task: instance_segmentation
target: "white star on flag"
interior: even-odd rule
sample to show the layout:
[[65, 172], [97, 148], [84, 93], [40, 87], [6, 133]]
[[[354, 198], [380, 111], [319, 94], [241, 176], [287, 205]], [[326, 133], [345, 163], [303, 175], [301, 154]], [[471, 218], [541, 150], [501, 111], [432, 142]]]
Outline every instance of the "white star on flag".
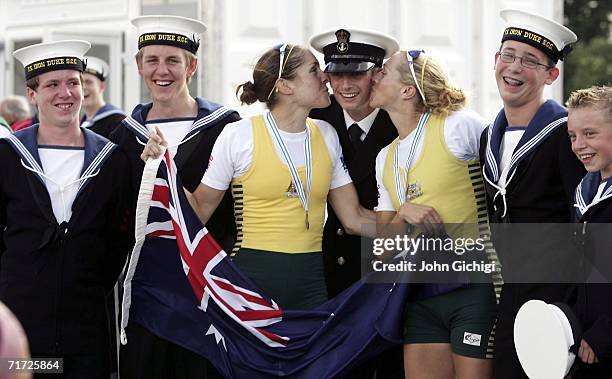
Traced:
[[211, 335], [212, 333], [215, 337], [217, 345], [218, 343], [219, 345], [219, 341], [221, 341], [225, 350], [227, 351], [227, 347], [226, 347], [224, 338], [216, 328], [211, 323], [211, 325], [206, 333], [206, 335]]

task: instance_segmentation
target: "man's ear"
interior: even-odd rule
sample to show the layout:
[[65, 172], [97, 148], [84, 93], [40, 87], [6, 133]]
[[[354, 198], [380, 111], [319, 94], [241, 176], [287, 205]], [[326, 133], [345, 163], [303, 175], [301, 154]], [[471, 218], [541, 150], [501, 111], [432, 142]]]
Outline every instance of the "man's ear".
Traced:
[[187, 74], [190, 79], [194, 74], [197, 69], [198, 65], [198, 60], [197, 58], [193, 58], [188, 68], [187, 69]]
[[32, 88], [28, 87], [26, 87], [26, 97], [27, 97], [30, 104], [36, 107], [37, 105], [36, 101], [36, 97], [37, 93]]
[[559, 68], [555, 66], [551, 69], [548, 70], [548, 76], [545, 82], [547, 85], [551, 85], [558, 77], [560, 75], [560, 71]]
[[137, 66], [138, 71], [141, 76], [142, 76], [142, 56], [139, 60], [138, 57], [135, 57], [135, 59]]
[[101, 81], [101, 91], [104, 92], [106, 88], [106, 83], [105, 81]]

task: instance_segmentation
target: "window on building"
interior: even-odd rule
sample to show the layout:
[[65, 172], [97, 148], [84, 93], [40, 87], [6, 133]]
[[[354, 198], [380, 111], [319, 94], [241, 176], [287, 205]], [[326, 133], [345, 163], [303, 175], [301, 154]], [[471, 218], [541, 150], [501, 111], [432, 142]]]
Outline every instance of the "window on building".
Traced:
[[[5, 64], [5, 60], [4, 59], [0, 59], [0, 94], [4, 94], [6, 92], [5, 83], [5, 77], [4, 73], [6, 72]], [[3, 39], [0, 39], [0, 57], [4, 57], [5, 55], [5, 43]]]

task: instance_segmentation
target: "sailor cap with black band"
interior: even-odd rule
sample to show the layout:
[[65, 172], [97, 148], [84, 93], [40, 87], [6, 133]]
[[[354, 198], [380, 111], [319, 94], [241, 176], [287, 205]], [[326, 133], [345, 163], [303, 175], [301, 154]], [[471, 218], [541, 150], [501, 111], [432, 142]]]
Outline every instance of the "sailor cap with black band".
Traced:
[[310, 45], [319, 52], [324, 54], [324, 60], [326, 64], [325, 72], [332, 73], [362, 72], [370, 69], [375, 66], [381, 67], [385, 58], [389, 58], [394, 53], [399, 50], [399, 45], [397, 40], [386, 34], [368, 30], [349, 28], [341, 28], [327, 31], [313, 36], [310, 40]]
[[83, 72], [86, 66], [84, 59], [84, 54], [88, 51], [91, 46], [89, 42], [81, 40], [64, 40], [31, 45], [17, 50], [13, 52], [13, 56], [22, 63], [25, 69], [25, 78], [28, 80], [41, 74], [51, 71], [68, 69]]
[[109, 74], [110, 69], [108, 64], [103, 60], [99, 58], [92, 56], [85, 56], [84, 58], [87, 63], [87, 67], [85, 68], [85, 72], [93, 75], [97, 77], [100, 81], [105, 81]]
[[168, 45], [178, 47], [186, 50], [194, 54], [196, 54], [200, 44], [198, 35], [206, 30], [207, 26], [203, 23], [197, 20], [178, 16], [154, 15], [136, 17], [130, 21], [138, 30], [138, 50], [149, 45]]
[[514, 40], [528, 44], [538, 49], [543, 52], [556, 64], [559, 60], [564, 60], [571, 51], [571, 45], [578, 40], [576, 34], [566, 27], [556, 22], [540, 16], [519, 10], [511, 9], [502, 9], [499, 15], [507, 22], [508, 26], [503, 32], [502, 43], [507, 40]]

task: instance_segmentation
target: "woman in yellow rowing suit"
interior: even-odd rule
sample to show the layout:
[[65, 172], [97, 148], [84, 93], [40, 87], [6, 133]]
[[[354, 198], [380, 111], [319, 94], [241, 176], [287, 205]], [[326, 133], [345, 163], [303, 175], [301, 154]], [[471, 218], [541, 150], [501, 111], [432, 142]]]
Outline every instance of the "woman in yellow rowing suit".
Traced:
[[[375, 214], [360, 207], [356, 192], [343, 162], [338, 138], [333, 127], [324, 121], [306, 118], [312, 108], [324, 108], [330, 104], [326, 78], [313, 54], [301, 46], [285, 44], [269, 50], [258, 60], [253, 73], [253, 80], [239, 86], [237, 92], [242, 91], [240, 98], [243, 103], [250, 104], [259, 101], [266, 104], [269, 112], [227, 125], [216, 141], [208, 166], [201, 183], [188, 199], [203, 222], [207, 221], [227, 190], [231, 189], [235, 202], [235, 212], [238, 234], [232, 257], [241, 270], [261, 289], [285, 309], [306, 309], [316, 307], [327, 299], [321, 250], [322, 235], [327, 197], [349, 233], [358, 234], [363, 223], [375, 223]], [[142, 157], [159, 155], [157, 143], [164, 143], [160, 135], [153, 135]]]
[[[467, 101], [463, 91], [451, 85], [445, 73], [435, 61], [421, 51], [403, 51], [395, 54], [386, 62], [383, 69], [375, 78], [370, 105], [387, 111], [398, 131], [399, 137], [379, 153], [376, 162], [376, 173], [379, 190], [379, 201], [377, 209], [377, 224], [404, 223], [417, 225], [432, 233], [440, 230], [442, 224], [478, 224], [480, 214], [486, 218], [485, 204], [477, 204], [483, 187], [478, 160], [480, 134], [486, 126], [480, 117], [473, 112], [461, 111]], [[491, 378], [491, 360], [486, 359], [487, 343], [493, 326], [495, 313], [495, 297], [492, 284], [472, 284], [435, 296], [409, 302], [406, 307], [404, 326], [404, 362], [406, 378]]]

